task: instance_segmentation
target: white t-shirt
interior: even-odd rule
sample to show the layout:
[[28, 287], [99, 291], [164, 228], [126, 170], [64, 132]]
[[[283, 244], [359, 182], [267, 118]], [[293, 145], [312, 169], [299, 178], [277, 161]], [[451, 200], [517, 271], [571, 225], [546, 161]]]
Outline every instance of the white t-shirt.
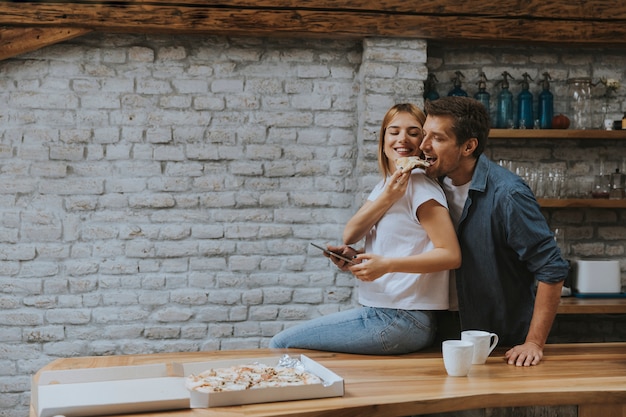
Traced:
[[[452, 181], [449, 177], [445, 177], [443, 181], [443, 188], [449, 204], [449, 209], [452, 220], [456, 230], [458, 230], [459, 221], [468, 195], [471, 182], [458, 186], [453, 185]], [[458, 311], [458, 294], [456, 288], [455, 271], [450, 271], [450, 305], [449, 309], [453, 311]]]
[[449, 203], [449, 209], [451, 217], [456, 229], [458, 229], [458, 226], [466, 200], [468, 195], [471, 182], [467, 182], [466, 184], [458, 186], [453, 185], [452, 180], [448, 177], [443, 178], [443, 189]]
[[[388, 257], [402, 257], [422, 253], [433, 249], [433, 245], [416, 216], [418, 207], [431, 199], [448, 208], [444, 192], [437, 182], [429, 178], [421, 170], [415, 170], [411, 175], [405, 195], [395, 203], [366, 235], [365, 252]], [[359, 302], [365, 306], [411, 310], [444, 310], [449, 308], [448, 294], [449, 274], [447, 270], [436, 273], [416, 274], [394, 272], [386, 274], [371, 282], [358, 281], [359, 295]], [[381, 180], [367, 199], [373, 201], [380, 196], [386, 184]]]

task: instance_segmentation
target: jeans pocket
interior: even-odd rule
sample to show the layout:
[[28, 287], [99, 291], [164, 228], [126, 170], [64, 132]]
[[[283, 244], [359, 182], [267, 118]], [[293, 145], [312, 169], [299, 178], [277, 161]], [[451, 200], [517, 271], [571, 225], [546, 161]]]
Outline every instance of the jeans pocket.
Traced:
[[379, 334], [381, 344], [385, 352], [392, 354], [400, 354], [418, 351], [428, 346], [434, 341], [435, 331], [433, 324], [433, 314], [428, 311], [413, 311], [386, 309], [381, 309], [380, 313], [386, 324]]

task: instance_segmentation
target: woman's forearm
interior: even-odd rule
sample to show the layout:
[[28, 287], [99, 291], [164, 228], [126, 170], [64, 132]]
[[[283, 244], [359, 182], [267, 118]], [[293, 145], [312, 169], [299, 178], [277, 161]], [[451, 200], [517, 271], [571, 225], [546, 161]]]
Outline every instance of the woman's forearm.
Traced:
[[415, 255], [399, 258], [390, 259], [390, 262], [393, 266], [391, 272], [418, 273], [429, 273], [458, 268], [461, 263], [461, 253], [454, 248], [435, 248], [430, 251]]
[[343, 243], [347, 245], [351, 245], [356, 243], [363, 238], [380, 219], [393, 204], [394, 202], [386, 199], [381, 197], [374, 201], [366, 201], [364, 204], [347, 223], [344, 229], [343, 236]]

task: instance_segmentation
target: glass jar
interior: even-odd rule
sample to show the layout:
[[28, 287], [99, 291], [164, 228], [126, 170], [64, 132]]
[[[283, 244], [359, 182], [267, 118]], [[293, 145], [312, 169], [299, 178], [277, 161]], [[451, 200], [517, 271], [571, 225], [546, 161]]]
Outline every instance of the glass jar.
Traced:
[[592, 198], [604, 198], [608, 199], [610, 195], [611, 187], [611, 176], [607, 174], [603, 175], [594, 175], [594, 182], [592, 192]]
[[610, 199], [622, 199], [626, 197], [625, 190], [626, 175], [621, 174], [618, 167], [611, 176], [611, 188], [609, 196]]
[[568, 111], [572, 123], [571, 126], [574, 129], [587, 129], [592, 127], [591, 112], [591, 87], [593, 86], [591, 78], [572, 78], [567, 80], [568, 90]]

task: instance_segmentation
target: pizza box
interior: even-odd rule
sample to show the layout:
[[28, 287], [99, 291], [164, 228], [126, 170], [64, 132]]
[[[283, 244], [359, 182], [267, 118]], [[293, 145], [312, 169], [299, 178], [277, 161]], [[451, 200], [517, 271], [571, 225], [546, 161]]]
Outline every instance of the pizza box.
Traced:
[[69, 417], [105, 415], [190, 408], [189, 391], [185, 388], [183, 378], [168, 376], [167, 364], [154, 364], [152, 365], [128, 366], [48, 371], [41, 372], [38, 382], [33, 381], [31, 389], [32, 406], [38, 417], [50, 417], [60, 415]]
[[[190, 390], [190, 408], [205, 408], [258, 403], [285, 401], [319, 398], [335, 397], [344, 395], [344, 383], [343, 379], [325, 367], [304, 355], [290, 357], [301, 362], [305, 369], [321, 378], [323, 383], [296, 386], [260, 388], [237, 391], [226, 391], [209, 393]], [[174, 363], [174, 373], [185, 378], [192, 374], [199, 374], [210, 369], [225, 368], [234, 366], [258, 363], [270, 366], [276, 366], [282, 357], [262, 357], [258, 358], [184, 363]]]

